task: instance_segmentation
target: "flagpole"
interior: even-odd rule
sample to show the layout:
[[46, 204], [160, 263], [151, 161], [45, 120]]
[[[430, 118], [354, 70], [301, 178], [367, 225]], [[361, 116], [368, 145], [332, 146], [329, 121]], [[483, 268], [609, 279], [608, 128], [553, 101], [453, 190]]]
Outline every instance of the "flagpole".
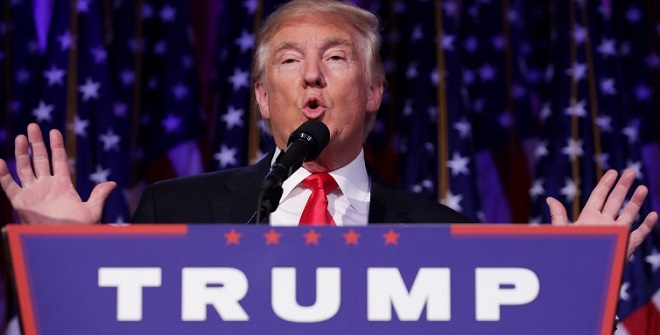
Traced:
[[594, 156], [599, 159], [595, 159], [596, 177], [596, 181], [601, 179], [603, 172], [602, 162], [600, 160], [602, 152], [602, 147], [600, 130], [597, 123], [598, 115], [598, 103], [596, 95], [595, 76], [595, 68], [591, 48], [591, 42], [588, 19], [585, 8], [582, 8], [581, 15], [582, 25], [586, 31], [585, 46], [584, 44], [585, 53], [587, 60], [589, 84], [589, 100], [591, 119], [592, 133], [594, 145]]
[[66, 135], [65, 139], [67, 156], [73, 163], [74, 168], [70, 170], [72, 182], [76, 185], [77, 181], [75, 168], [77, 159], [77, 136], [74, 128], [75, 118], [77, 113], [78, 81], [78, 44], [79, 40], [78, 27], [78, 19], [77, 0], [70, 0], [70, 20], [69, 27], [70, 33], [74, 41], [68, 51], [68, 66], [66, 108], [66, 116], [65, 129]]
[[[570, 153], [572, 160], [572, 176], [576, 189], [579, 190], [581, 185], [579, 170], [579, 160], [577, 156]], [[571, 121], [571, 136], [573, 141], [577, 142], [579, 137], [578, 116], [574, 113], [570, 113]], [[577, 102], [577, 85], [576, 74], [572, 72], [570, 92], [570, 106], [573, 107]], [[572, 203], [572, 220], [574, 221], [579, 216], [580, 206], [580, 193], [576, 191]], [[571, 66], [574, 67], [577, 63], [577, 47], [574, 38], [569, 38], [570, 42], [570, 48]], [[570, 32], [574, 32], [575, 26], [576, 15], [575, 12], [575, 4], [573, 1], [569, 1], [570, 25]]]
[[438, 181], [438, 201], [440, 202], [447, 197], [450, 189], [448, 172], [446, 164], [448, 158], [447, 109], [446, 86], [444, 74], [445, 70], [444, 50], [442, 45], [443, 31], [443, 22], [441, 6], [441, 0], [435, 0], [435, 6], [436, 50], [437, 48], [436, 56], [438, 79], [437, 97], [438, 101], [437, 139], [438, 165], [439, 174]]
[[142, 48], [144, 30], [143, 23], [143, 0], [137, 0], [135, 10], [135, 39], [134, 62], [134, 77], [132, 89], [132, 100], [131, 127], [130, 136], [131, 140], [130, 149], [130, 181], [129, 185], [132, 187], [138, 183], [138, 159], [137, 154], [139, 146], [139, 135], [140, 129], [139, 124], [141, 116], [142, 94], [142, 63], [144, 54]]
[[[260, 118], [258, 115], [259, 111], [256, 102], [254, 93], [250, 93], [250, 101], [249, 105], [251, 110], [248, 114], [248, 144], [247, 161], [249, 166], [258, 159], [257, 154], [260, 147], [260, 130], [258, 124]], [[253, 33], [256, 35], [261, 24], [262, 18], [264, 15], [264, 5], [263, 0], [257, 0], [257, 8], [254, 17]], [[248, 88], [250, 92], [252, 92], [252, 88]], [[256, 53], [256, 50], [252, 51]]]

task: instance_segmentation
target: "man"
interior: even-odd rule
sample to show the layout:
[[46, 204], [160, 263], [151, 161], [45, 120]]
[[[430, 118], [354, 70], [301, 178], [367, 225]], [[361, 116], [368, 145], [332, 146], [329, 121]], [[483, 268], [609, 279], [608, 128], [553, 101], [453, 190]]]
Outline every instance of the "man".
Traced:
[[[446, 207], [414, 195], [392, 190], [371, 181], [366, 169], [362, 145], [372, 126], [383, 95], [384, 75], [378, 56], [381, 42], [378, 32], [378, 20], [374, 15], [353, 5], [338, 1], [294, 0], [280, 8], [268, 18], [257, 37], [252, 80], [260, 115], [266, 122], [275, 140], [277, 150], [252, 167], [219, 172], [155, 184], [146, 190], [134, 217], [133, 222], [247, 222], [256, 210], [259, 187], [273, 160], [285, 147], [292, 131], [309, 119], [321, 120], [330, 130], [330, 143], [317, 159], [304, 165], [283, 183], [284, 192], [278, 208], [270, 217], [271, 225], [295, 225], [306, 220], [306, 201], [315, 193], [305, 185], [309, 179], [320, 178], [334, 185], [327, 190], [328, 216], [326, 221], [339, 225], [364, 225], [368, 223], [395, 222], [413, 223], [464, 222], [468, 219]], [[18, 186], [9, 174], [5, 162], [0, 160], [0, 183], [24, 223], [83, 223], [98, 222], [105, 199], [115, 186], [112, 182], [98, 184], [87, 202], [82, 202], [70, 181], [61, 133], [51, 130], [52, 171], [38, 125], [29, 125], [27, 138], [19, 135], [16, 140], [17, 171], [23, 187]], [[618, 175], [610, 170], [595, 188], [576, 224], [590, 224], [631, 225], [649, 191], [643, 186], [637, 188], [626, 206], [620, 211], [634, 178], [633, 171], [626, 171], [612, 190]], [[646, 217], [642, 225], [630, 235], [629, 254], [638, 246], [657, 221], [657, 213], [653, 212]], [[561, 225], [568, 223], [565, 209], [557, 200], [548, 198], [554, 224]], [[28, 141], [32, 146], [32, 158], [28, 153]]]

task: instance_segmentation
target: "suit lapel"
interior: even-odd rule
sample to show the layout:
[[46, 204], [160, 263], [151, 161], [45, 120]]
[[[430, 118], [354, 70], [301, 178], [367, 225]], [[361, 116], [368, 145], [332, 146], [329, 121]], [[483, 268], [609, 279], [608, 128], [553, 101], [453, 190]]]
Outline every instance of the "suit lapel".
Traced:
[[[227, 190], [217, 196], [210, 199], [213, 218], [217, 222], [231, 218], [234, 222], [230, 223], [246, 223], [256, 210], [261, 185], [270, 168], [270, 163], [275, 151], [271, 151], [268, 155], [255, 164], [240, 170], [229, 178], [225, 179], [223, 183]], [[232, 204], [231, 208], [227, 208], [227, 204]]]
[[397, 194], [379, 184], [374, 182], [372, 184], [370, 205], [369, 214], [369, 224], [390, 223], [410, 223], [411, 221], [407, 215], [411, 210], [411, 208], [404, 206], [401, 201], [397, 201]]

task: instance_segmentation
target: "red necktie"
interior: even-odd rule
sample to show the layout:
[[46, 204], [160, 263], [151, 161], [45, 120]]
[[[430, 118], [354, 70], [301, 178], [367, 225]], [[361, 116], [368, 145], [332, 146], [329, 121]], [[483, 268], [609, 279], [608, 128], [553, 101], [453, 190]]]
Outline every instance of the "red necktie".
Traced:
[[331, 215], [328, 210], [328, 204], [327, 195], [336, 189], [338, 185], [332, 176], [327, 173], [316, 173], [310, 175], [302, 181], [302, 184], [309, 188], [312, 192], [302, 213], [299, 224], [302, 225], [336, 225]]

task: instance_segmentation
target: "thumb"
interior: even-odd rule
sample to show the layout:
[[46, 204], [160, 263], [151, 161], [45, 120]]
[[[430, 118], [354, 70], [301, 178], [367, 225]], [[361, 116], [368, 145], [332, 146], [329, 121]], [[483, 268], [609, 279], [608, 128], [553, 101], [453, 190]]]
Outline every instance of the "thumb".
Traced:
[[565, 226], [569, 224], [569, 222], [566, 210], [562, 203], [552, 197], [548, 197], [546, 200], [547, 205], [548, 205], [551, 217], [552, 225], [555, 226]]
[[87, 203], [91, 211], [92, 216], [95, 222], [99, 222], [102, 214], [104, 204], [111, 191], [115, 189], [117, 184], [114, 182], [104, 182], [95, 186], [91, 193]]

